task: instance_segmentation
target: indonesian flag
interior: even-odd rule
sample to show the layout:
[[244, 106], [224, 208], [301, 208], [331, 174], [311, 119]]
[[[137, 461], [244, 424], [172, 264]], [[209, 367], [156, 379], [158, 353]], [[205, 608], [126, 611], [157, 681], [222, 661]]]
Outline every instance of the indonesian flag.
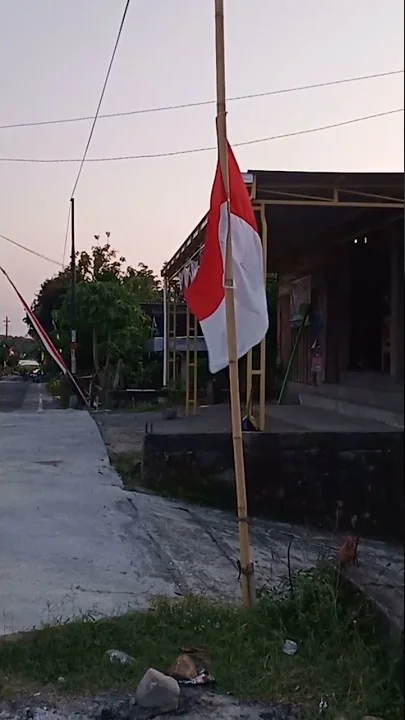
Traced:
[[11, 279], [3, 268], [0, 265], [0, 269], [13, 288], [22, 304], [26, 312], [31, 324], [38, 335], [47, 352], [59, 367], [64, 375], [68, 376], [86, 405], [89, 405], [81, 390], [68, 368], [62, 356], [55, 347], [51, 339], [48, 335], [38, 319], [26, 302]]
[[[264, 278], [262, 246], [254, 213], [247, 189], [231, 147], [228, 145], [230, 201], [230, 223], [233, 263], [234, 296], [238, 358], [242, 357], [252, 348], [261, 342], [267, 333], [269, 323]], [[224, 274], [229, 212], [227, 198], [220, 167], [218, 162], [212, 191], [203, 251], [200, 267], [192, 275], [184, 293], [188, 307], [200, 323], [207, 347], [210, 372], [214, 374], [229, 365], [225, 304]]]

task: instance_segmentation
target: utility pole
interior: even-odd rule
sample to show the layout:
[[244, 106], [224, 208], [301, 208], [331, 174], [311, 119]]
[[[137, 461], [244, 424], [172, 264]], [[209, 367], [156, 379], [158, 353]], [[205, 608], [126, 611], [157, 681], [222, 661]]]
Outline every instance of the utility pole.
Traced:
[[7, 315], [4, 321], [5, 327], [5, 339], [7, 342], [8, 338], [8, 333], [9, 329], [10, 321]]
[[71, 372], [74, 377], [76, 374], [76, 349], [77, 345], [76, 324], [76, 272], [75, 229], [75, 213], [74, 198], [72, 197], [70, 201], [71, 203]]

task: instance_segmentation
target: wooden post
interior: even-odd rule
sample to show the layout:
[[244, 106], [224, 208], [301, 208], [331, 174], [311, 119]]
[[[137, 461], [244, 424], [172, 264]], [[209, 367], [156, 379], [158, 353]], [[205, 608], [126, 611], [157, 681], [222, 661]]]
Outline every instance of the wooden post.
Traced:
[[70, 201], [71, 205], [71, 309], [71, 372], [73, 377], [75, 377], [77, 369], [76, 364], [76, 346], [77, 342], [76, 327], [76, 260], [75, 237], [75, 202], [73, 196]]
[[253, 378], [252, 380], [253, 372], [253, 353], [252, 349], [247, 353], [246, 360], [246, 404], [247, 412], [250, 413], [253, 405]]
[[197, 343], [198, 321], [196, 316], [194, 314], [193, 340], [194, 347], [193, 348], [193, 366], [194, 370], [193, 381], [193, 414], [197, 414], [198, 400], [198, 347]]
[[190, 333], [191, 329], [190, 316], [190, 312], [187, 304], [186, 307], [186, 379], [185, 377], [186, 385], [186, 403], [185, 412], [187, 416], [189, 415], [190, 405], [190, 341]]
[[176, 332], [177, 328], [176, 317], [177, 301], [176, 294], [176, 290], [175, 286], [169, 284], [169, 293], [172, 297], [168, 299], [168, 379], [174, 389], [177, 378], [176, 371]]
[[[266, 337], [261, 341], [260, 348], [260, 399], [259, 422], [260, 431], [265, 431], [266, 417]], [[267, 253], [268, 231], [266, 215], [266, 206], [262, 203], [260, 207], [261, 224], [262, 232], [262, 246], [263, 260], [264, 276], [263, 280], [265, 288], [267, 283]]]
[[228, 202], [228, 226], [227, 233], [224, 282], [229, 363], [232, 428], [237, 502], [240, 546], [240, 565], [242, 584], [242, 594], [244, 604], [249, 607], [253, 605], [256, 595], [255, 588], [254, 567], [251, 557], [248, 521], [241, 414], [235, 310], [234, 296], [232, 242], [230, 219], [228, 150], [226, 120], [225, 65], [224, 38], [224, 0], [215, 0], [216, 69], [218, 157]]
[[163, 283], [163, 387], [167, 389], [169, 374], [169, 327], [168, 306], [169, 302], [168, 281], [165, 276]]

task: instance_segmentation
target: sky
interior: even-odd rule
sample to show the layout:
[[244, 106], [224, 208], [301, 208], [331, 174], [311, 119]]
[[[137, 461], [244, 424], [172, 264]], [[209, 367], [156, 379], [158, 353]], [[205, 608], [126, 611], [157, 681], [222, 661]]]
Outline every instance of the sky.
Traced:
[[[404, 53], [404, 0], [255, 0], [225, 0], [226, 62], [227, 97], [231, 97], [402, 69]], [[0, 0], [0, 125], [94, 115], [124, 7], [123, 0]], [[86, 164], [75, 195], [77, 249], [88, 249], [95, 243], [93, 235], [111, 232], [111, 244], [135, 267], [141, 261], [158, 273], [207, 211], [216, 158], [215, 151], [169, 157]], [[108, 113], [211, 100], [215, 98], [214, 0], [132, 0], [101, 110]], [[403, 107], [403, 75], [275, 96], [228, 102], [228, 133], [231, 144], [301, 130]], [[403, 114], [399, 114], [332, 130], [237, 148], [237, 156], [242, 172], [248, 169], [356, 171], [404, 171]], [[31, 164], [0, 162], [0, 233], [62, 263], [69, 201], [79, 163]], [[155, 154], [215, 145], [214, 105], [98, 120], [88, 158], [141, 154]], [[0, 129], [0, 158], [82, 158], [92, 121], [25, 128]], [[30, 255], [0, 238], [0, 261], [28, 302], [32, 301], [43, 280], [58, 272], [58, 266]], [[0, 276], [0, 334], [6, 314], [10, 319], [10, 334], [25, 333], [22, 308], [4, 279]]]

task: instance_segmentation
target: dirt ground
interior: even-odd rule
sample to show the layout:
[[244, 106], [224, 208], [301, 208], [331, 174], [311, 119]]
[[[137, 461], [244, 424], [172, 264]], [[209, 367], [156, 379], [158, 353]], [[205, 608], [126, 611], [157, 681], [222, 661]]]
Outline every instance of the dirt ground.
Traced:
[[124, 453], [131, 452], [138, 453], [142, 451], [145, 429], [147, 424], [155, 423], [162, 420], [162, 412], [144, 412], [136, 413], [128, 411], [120, 412], [102, 412], [94, 414], [94, 418], [99, 428], [107, 449], [110, 454], [115, 453]]
[[195, 689], [186, 692], [183, 688], [180, 707], [177, 712], [162, 715], [143, 711], [136, 706], [133, 694], [106, 693], [97, 697], [76, 698], [62, 698], [46, 692], [35, 696], [21, 696], [9, 701], [0, 701], [0, 720], [152, 720], [161, 720], [180, 715], [185, 720], [300, 720], [301, 714], [299, 708], [289, 705], [250, 703], [243, 703], [228, 696], [223, 696]]
[[[200, 407], [197, 416], [185, 417], [183, 409], [177, 410], [177, 418], [166, 419], [165, 410], [139, 412], [127, 411], [98, 413], [94, 416], [111, 457], [118, 453], [132, 453], [141, 455], [144, 435], [147, 428], [152, 432], [177, 433], [197, 432], [208, 433], [223, 432], [230, 429], [230, 416], [229, 407], [225, 405]], [[395, 624], [403, 630], [403, 577], [404, 569], [402, 549], [383, 543], [378, 543], [363, 538], [361, 550], [364, 561], [358, 568], [351, 568], [348, 572], [353, 580], [376, 604], [378, 610], [382, 609], [384, 615], [395, 619]], [[304, 430], [294, 424], [285, 422], [284, 417], [272, 416], [272, 430], [275, 432]], [[322, 547], [332, 546], [337, 538], [327, 540], [323, 538]], [[277, 408], [283, 410], [294, 410], [294, 406]], [[278, 523], [267, 523], [276, 527]], [[260, 523], [255, 520], [255, 527]]]

